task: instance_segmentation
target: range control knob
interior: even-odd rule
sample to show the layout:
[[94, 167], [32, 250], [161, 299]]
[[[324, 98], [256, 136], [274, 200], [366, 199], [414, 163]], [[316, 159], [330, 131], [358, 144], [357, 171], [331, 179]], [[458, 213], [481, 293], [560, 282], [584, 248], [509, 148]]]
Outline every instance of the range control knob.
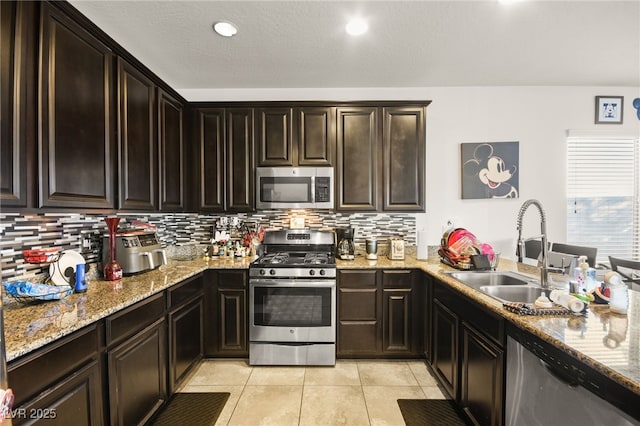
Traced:
[[265, 275], [266, 273], [267, 272], [263, 269], [260, 269], [259, 274], [261, 275]]
[[274, 275], [276, 274], [276, 270], [275, 269], [271, 269], [269, 272], [269, 274], [273, 276]]
[[309, 271], [309, 273], [311, 276], [315, 275], [315, 273], [316, 271], [312, 269]]
[[327, 273], [326, 272], [324, 269], [321, 269], [319, 272], [320, 275], [323, 276]]

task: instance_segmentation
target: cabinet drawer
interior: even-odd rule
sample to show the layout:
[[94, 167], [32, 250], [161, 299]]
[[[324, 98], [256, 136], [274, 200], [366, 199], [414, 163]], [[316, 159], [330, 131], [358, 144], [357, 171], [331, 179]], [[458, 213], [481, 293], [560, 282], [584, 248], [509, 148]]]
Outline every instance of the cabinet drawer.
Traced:
[[168, 291], [168, 305], [169, 309], [178, 307], [185, 302], [198, 295], [202, 294], [203, 287], [202, 284], [202, 274], [198, 275], [198, 276], [190, 278], [175, 286], [171, 287]]
[[232, 271], [224, 270], [220, 270], [215, 272], [216, 282], [218, 288], [238, 288], [242, 289], [246, 288], [247, 284], [247, 272], [240, 270]]
[[159, 293], [122, 311], [111, 316], [105, 320], [106, 328], [106, 345], [108, 346], [122, 339], [131, 335], [156, 321], [164, 314], [165, 310], [164, 293]]
[[345, 289], [341, 288], [339, 291], [339, 298], [338, 305], [339, 313], [338, 317], [340, 321], [376, 321], [377, 317], [377, 297], [378, 293], [376, 289]]
[[376, 270], [344, 270], [339, 272], [338, 286], [342, 288], [376, 288]]
[[382, 278], [383, 288], [406, 288], [410, 289], [412, 286], [413, 271], [409, 270], [383, 270], [382, 273]]
[[97, 356], [98, 346], [98, 337], [97, 327], [93, 325], [77, 332], [27, 356], [22, 359], [10, 363], [8, 367], [8, 380], [16, 397], [14, 405], [18, 406], [23, 402], [37, 394], [77, 368], [88, 360]]

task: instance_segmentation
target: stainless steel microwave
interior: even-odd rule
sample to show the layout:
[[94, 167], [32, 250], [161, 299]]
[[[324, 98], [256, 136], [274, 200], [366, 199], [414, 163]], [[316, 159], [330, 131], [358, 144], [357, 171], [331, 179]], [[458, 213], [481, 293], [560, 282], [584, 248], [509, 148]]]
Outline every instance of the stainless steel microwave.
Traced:
[[334, 203], [334, 169], [329, 167], [259, 167], [256, 170], [256, 209], [314, 208], [319, 209], [334, 209]]

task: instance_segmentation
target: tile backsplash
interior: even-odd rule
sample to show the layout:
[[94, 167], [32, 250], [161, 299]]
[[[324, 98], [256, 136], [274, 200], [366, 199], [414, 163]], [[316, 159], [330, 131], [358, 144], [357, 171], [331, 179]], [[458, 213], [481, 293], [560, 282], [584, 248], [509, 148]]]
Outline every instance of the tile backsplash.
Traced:
[[[372, 237], [382, 240], [395, 236], [404, 237], [408, 246], [416, 246], [416, 217], [411, 214], [356, 213], [348, 214], [301, 210], [286, 211], [280, 210], [270, 210], [253, 213], [241, 213], [233, 215], [182, 213], [117, 213], [121, 219], [120, 227], [130, 226], [136, 221], [148, 223], [157, 227], [157, 233], [163, 247], [167, 248], [170, 256], [172, 248], [187, 243], [207, 244], [210, 240], [212, 228], [217, 225], [222, 217], [236, 217], [252, 229], [260, 224], [267, 229], [288, 228], [292, 217], [304, 216], [306, 226], [310, 228], [331, 229], [350, 226], [356, 228], [356, 247], [363, 247], [365, 239]], [[102, 247], [102, 235], [107, 232], [104, 215], [68, 213], [25, 214], [0, 212], [0, 267], [3, 280], [21, 277], [42, 277], [48, 274], [48, 265], [27, 264], [23, 259], [22, 251], [27, 249], [56, 247], [75, 250], [81, 253], [89, 264], [101, 263]], [[380, 243], [384, 251], [384, 240]]]

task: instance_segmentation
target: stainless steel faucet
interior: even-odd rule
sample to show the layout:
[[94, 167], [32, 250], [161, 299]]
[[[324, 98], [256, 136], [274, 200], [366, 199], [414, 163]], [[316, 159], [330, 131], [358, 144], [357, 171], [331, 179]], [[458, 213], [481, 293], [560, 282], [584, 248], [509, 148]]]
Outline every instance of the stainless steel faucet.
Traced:
[[523, 261], [523, 254], [525, 251], [525, 241], [522, 237], [523, 217], [526, 211], [531, 205], [535, 205], [539, 211], [541, 220], [541, 236], [532, 237], [531, 239], [537, 238], [541, 238], [541, 286], [544, 288], [549, 288], [548, 277], [549, 268], [548, 265], [548, 248], [546, 230], [546, 218], [544, 210], [540, 202], [535, 199], [529, 199], [522, 204], [517, 217], [518, 241], [518, 245], [519, 249], [517, 254], [519, 263]]

